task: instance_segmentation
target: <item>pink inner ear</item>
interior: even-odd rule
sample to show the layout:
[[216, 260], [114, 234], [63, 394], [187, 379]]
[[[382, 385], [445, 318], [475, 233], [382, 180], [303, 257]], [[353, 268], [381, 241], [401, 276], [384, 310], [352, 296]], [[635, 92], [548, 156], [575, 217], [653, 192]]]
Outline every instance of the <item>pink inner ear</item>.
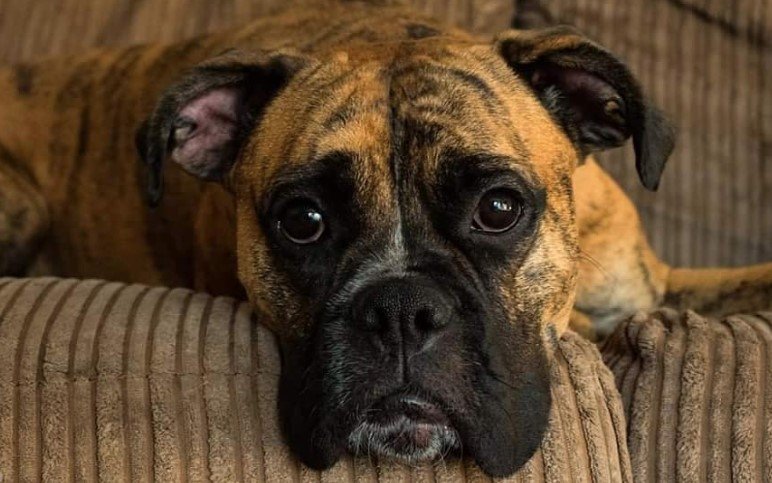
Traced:
[[232, 87], [224, 87], [211, 90], [186, 104], [178, 115], [178, 119], [186, 122], [175, 127], [172, 159], [193, 174], [207, 178], [221, 171], [224, 165], [233, 161], [223, 158], [229, 155], [231, 144], [237, 133], [238, 106], [240, 95], [239, 89]]

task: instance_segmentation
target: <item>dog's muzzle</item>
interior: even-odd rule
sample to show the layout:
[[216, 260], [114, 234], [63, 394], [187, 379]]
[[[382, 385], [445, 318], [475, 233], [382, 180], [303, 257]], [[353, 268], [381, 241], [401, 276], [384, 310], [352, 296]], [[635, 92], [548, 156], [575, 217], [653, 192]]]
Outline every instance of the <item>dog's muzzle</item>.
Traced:
[[425, 395], [426, 389], [415, 383], [422, 377], [416, 377], [414, 360], [430, 352], [442, 337], [454, 314], [454, 301], [432, 282], [415, 277], [387, 279], [367, 287], [356, 296], [352, 305], [351, 321], [367, 337], [375, 350], [374, 354], [388, 354], [397, 362], [393, 376], [399, 387], [397, 391], [380, 399], [366, 409], [357, 425], [348, 438], [348, 449], [355, 454], [374, 454], [412, 462], [432, 459], [460, 448], [458, 434], [440, 403], [432, 401]]
[[326, 306], [311, 334], [299, 345], [285, 347], [280, 398], [281, 416], [290, 445], [303, 462], [316, 469], [331, 467], [345, 452], [376, 458], [388, 458], [413, 464], [459, 454], [471, 457], [490, 475], [509, 475], [532, 455], [541, 440], [549, 411], [548, 371], [538, 340], [517, 329], [526, 325], [509, 325], [504, 317], [495, 318], [487, 301], [455, 278], [419, 273], [371, 279], [352, 290], [344, 289]]

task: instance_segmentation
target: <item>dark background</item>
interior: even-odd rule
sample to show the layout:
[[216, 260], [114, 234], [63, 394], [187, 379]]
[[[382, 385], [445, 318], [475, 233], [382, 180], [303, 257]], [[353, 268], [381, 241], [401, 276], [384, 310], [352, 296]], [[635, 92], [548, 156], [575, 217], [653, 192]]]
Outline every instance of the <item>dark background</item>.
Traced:
[[[668, 262], [681, 265], [736, 265], [772, 260], [772, 27], [772, 0], [520, 0], [517, 6], [510, 0], [407, 0], [423, 12], [482, 34], [493, 34], [507, 27], [516, 9], [529, 20], [574, 24], [626, 60], [641, 80], [650, 97], [675, 120], [681, 134], [658, 194], [648, 193], [637, 183], [630, 146], [605, 156], [602, 161], [637, 203], [655, 249]], [[287, 4], [288, 0], [0, 0], [0, 63], [27, 61], [57, 54], [78, 52], [93, 46], [115, 46], [152, 41], [167, 42], [249, 21]], [[300, 3], [314, 0], [291, 0]]]

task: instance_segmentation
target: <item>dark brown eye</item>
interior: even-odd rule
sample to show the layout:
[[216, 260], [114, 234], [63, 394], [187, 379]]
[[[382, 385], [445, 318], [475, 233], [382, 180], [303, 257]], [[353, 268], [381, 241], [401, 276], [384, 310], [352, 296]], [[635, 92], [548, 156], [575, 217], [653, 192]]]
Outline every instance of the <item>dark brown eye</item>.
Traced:
[[491, 190], [484, 194], [480, 201], [473, 217], [472, 229], [488, 233], [501, 233], [506, 231], [513, 227], [519, 219], [522, 212], [522, 205], [519, 196], [513, 191], [506, 189], [499, 188]]
[[279, 218], [278, 227], [282, 234], [292, 242], [298, 244], [309, 244], [319, 240], [325, 230], [325, 223], [322, 215], [314, 203], [309, 200], [297, 200], [289, 204], [282, 212]]

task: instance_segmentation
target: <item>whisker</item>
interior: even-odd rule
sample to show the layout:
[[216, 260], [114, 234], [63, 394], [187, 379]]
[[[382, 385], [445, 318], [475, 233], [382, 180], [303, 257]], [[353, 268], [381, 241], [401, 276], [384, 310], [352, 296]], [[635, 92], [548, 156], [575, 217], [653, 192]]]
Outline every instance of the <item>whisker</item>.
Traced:
[[514, 391], [517, 391], [518, 389], [509, 383], [500, 378], [500, 377], [489, 371], [488, 374], [491, 378], [508, 388]]
[[581, 258], [589, 263], [606, 277], [607, 279], [612, 280], [614, 279], [613, 275], [609, 271], [605, 269], [599, 261], [580, 248], [579, 253], [580, 258]]

